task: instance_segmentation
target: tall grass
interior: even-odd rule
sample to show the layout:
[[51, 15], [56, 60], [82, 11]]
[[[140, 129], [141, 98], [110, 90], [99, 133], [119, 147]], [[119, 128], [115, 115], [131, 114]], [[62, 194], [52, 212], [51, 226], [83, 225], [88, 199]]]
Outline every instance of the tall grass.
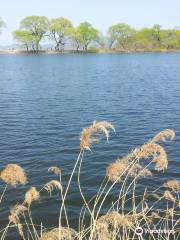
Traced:
[[[66, 186], [62, 182], [62, 173], [60, 167], [53, 166], [47, 170], [56, 177], [44, 185], [39, 191], [36, 187], [32, 187], [26, 191], [24, 198], [21, 203], [18, 203], [10, 209], [8, 223], [4, 229], [0, 229], [1, 240], [8, 239], [8, 232], [11, 228], [15, 228], [21, 239], [25, 240], [29, 239], [36, 240], [71, 240], [75, 239], [102, 240], [149, 239], [171, 239], [176, 240], [180, 239], [179, 213], [180, 201], [179, 197], [180, 189], [180, 181], [176, 179], [167, 181], [156, 189], [150, 191], [148, 186], [140, 193], [140, 179], [146, 177], [153, 178], [153, 171], [162, 172], [167, 171], [168, 165], [168, 159], [166, 151], [160, 142], [175, 139], [175, 132], [170, 129], [166, 129], [156, 135], [151, 139], [122, 158], [118, 158], [115, 162], [110, 164], [106, 170], [105, 177], [96, 194], [90, 199], [86, 199], [86, 195], [81, 188], [81, 168], [86, 156], [86, 151], [91, 151], [93, 143], [98, 143], [98, 133], [104, 134], [107, 140], [109, 139], [109, 131], [112, 130], [115, 132], [115, 128], [111, 123], [103, 121], [98, 122], [94, 121], [89, 127], [83, 129], [80, 135], [80, 151]], [[59, 207], [59, 223], [57, 227], [52, 229], [45, 229], [42, 223], [34, 224], [33, 218], [31, 212], [31, 208], [34, 202], [40, 200], [42, 191], [47, 192], [50, 196], [55, 189], [59, 191], [61, 199]], [[79, 214], [79, 219], [76, 230], [71, 228], [69, 224], [69, 217], [67, 213], [66, 201], [73, 176], [77, 170], [77, 181], [79, 189], [83, 202], [82, 208]], [[0, 198], [0, 202], [4, 201], [4, 196], [9, 185], [14, 186], [27, 183], [27, 178], [26, 174], [22, 168], [15, 164], [8, 164], [0, 173], [0, 179], [5, 182], [5, 186]], [[107, 197], [116, 191], [114, 203], [109, 202]], [[103, 211], [104, 204], [108, 202], [109, 206], [106, 212]], [[62, 220], [63, 215], [66, 223], [63, 227]], [[87, 224], [87, 217], [90, 223]], [[160, 205], [165, 208], [159, 208]]]

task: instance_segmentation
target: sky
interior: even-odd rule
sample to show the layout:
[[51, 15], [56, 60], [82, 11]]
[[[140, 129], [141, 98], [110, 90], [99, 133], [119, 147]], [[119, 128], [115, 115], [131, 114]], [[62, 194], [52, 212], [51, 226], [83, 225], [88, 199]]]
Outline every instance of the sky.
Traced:
[[80, 22], [87, 21], [100, 30], [105, 33], [110, 25], [118, 23], [125, 23], [129, 24], [133, 27], [138, 29], [142, 27], [150, 27], [156, 23], [160, 24], [164, 28], [171, 28], [180, 26], [180, 0], [109, 0], [0, 0], [0, 16], [6, 23], [7, 27], [2, 32], [0, 36], [0, 45], [8, 45], [13, 43], [12, 31], [19, 28], [19, 23], [25, 16], [36, 15], [45, 16], [49, 18], [54, 18], [63, 16], [71, 20], [76, 27]]

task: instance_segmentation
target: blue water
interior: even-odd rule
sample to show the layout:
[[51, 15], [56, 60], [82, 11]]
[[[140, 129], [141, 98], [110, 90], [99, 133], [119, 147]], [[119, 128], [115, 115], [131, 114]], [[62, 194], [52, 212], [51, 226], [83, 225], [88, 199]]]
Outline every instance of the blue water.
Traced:
[[[103, 138], [100, 143], [92, 148], [92, 153], [87, 153], [82, 167], [82, 185], [87, 197], [92, 197], [96, 192], [100, 183], [104, 176], [106, 167], [118, 157], [127, 154], [129, 150], [142, 144], [158, 132], [166, 128], [171, 128], [175, 130], [177, 135], [176, 140], [165, 145], [169, 160], [169, 166], [166, 173], [154, 173], [154, 177], [142, 181], [142, 185], [157, 186], [166, 180], [179, 177], [180, 155], [180, 53], [139, 53], [137, 54], [105, 54], [36, 56], [32, 55], [0, 55], [0, 168], [9, 163], [18, 163], [24, 168], [28, 175], [29, 182], [27, 186], [9, 187], [1, 205], [0, 214], [0, 226], [5, 226], [9, 211], [9, 207], [23, 200], [23, 195], [29, 186], [35, 186], [39, 189], [48, 181], [55, 178], [46, 171], [51, 166], [58, 165], [62, 170], [64, 184], [72, 169], [79, 150], [79, 135], [82, 128], [88, 125], [94, 120], [103, 120], [110, 121], [116, 126], [116, 134], [111, 133], [109, 144]], [[42, 222], [45, 227], [57, 225], [59, 201], [59, 194], [55, 191], [50, 199], [47, 193], [42, 193], [41, 201], [33, 206], [34, 219], [36, 223]], [[66, 202], [72, 225], [76, 225], [81, 203], [81, 199], [78, 190], [75, 177]], [[0, 187], [1, 193], [4, 186], [2, 182]]]

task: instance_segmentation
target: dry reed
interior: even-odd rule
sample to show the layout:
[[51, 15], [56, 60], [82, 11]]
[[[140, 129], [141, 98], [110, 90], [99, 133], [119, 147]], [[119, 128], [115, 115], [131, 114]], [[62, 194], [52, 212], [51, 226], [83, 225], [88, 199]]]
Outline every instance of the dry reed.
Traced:
[[165, 213], [167, 217], [173, 217], [174, 215], [174, 208], [170, 208], [166, 210], [165, 209]]
[[15, 164], [9, 164], [7, 165], [6, 165], [4, 169], [1, 171], [0, 175], [0, 179], [1, 179], [5, 182], [10, 185], [15, 186], [18, 184], [26, 184], [27, 182], [27, 177], [23, 169], [19, 165]]
[[109, 224], [113, 226], [114, 225], [118, 226], [119, 227], [124, 227], [122, 226], [128, 227], [132, 227], [133, 223], [129, 217], [130, 216], [123, 215], [115, 211], [111, 211], [113, 212], [108, 213], [105, 215], [100, 217], [97, 221], [97, 227], [99, 223], [100, 224], [106, 224], [110, 225]]
[[116, 160], [116, 162], [109, 165], [106, 170], [106, 175], [110, 181], [114, 182], [117, 181], [121, 181], [121, 177], [125, 175], [128, 176], [126, 175], [133, 177], [143, 177], [152, 176], [152, 174], [150, 170], [145, 167], [141, 166], [142, 165], [135, 163], [133, 165], [133, 160], [134, 154], [132, 153], [133, 154], [128, 154], [128, 155], [120, 159]]
[[124, 228], [131, 229], [133, 225], [132, 221], [125, 215], [123, 215], [119, 213], [116, 211], [112, 211], [100, 217], [95, 223], [95, 230], [93, 234], [93, 238], [91, 239], [96, 239], [101, 240], [99, 239], [108, 240], [112, 240], [117, 238], [117, 235], [120, 230], [120, 228]]
[[175, 191], [179, 192], [180, 190], [180, 181], [178, 180], [169, 180], [169, 181], [163, 184], [163, 186], [168, 188], [174, 191]]
[[161, 218], [158, 212], [152, 212], [150, 217], [154, 219], [155, 218]]
[[135, 153], [136, 157], [138, 160], [143, 159], [150, 158], [148, 157], [153, 157], [152, 162], [156, 163], [155, 164], [155, 170], [159, 171], [163, 171], [167, 169], [168, 163], [167, 156], [166, 152], [164, 148], [158, 144], [153, 143], [149, 142], [147, 143], [146, 143], [138, 149], [135, 149]]
[[75, 240], [77, 235], [77, 233], [74, 229], [70, 228], [60, 227], [62, 228], [55, 228], [47, 232], [43, 233], [42, 238], [41, 236], [40, 240]]
[[[55, 228], [49, 231], [42, 233], [40, 239], [32, 220], [30, 212], [30, 207], [33, 202], [40, 199], [40, 195], [35, 187], [31, 187], [25, 194], [25, 198], [23, 204], [18, 204], [10, 209], [9, 222], [14, 224], [17, 228], [19, 233], [24, 239], [23, 226], [20, 220], [23, 214], [28, 231], [33, 228], [33, 234], [30, 232], [32, 239], [44, 240], [76, 240], [89, 239], [89, 238], [83, 236], [84, 233], [90, 236], [90, 240], [114, 240], [120, 237], [122, 239], [130, 239], [128, 236], [128, 232], [134, 233], [135, 228], [141, 221], [145, 222], [145, 226], [149, 227], [149, 224], [154, 224], [157, 220], [166, 222], [170, 215], [174, 219], [174, 208], [164, 209], [165, 218], [161, 217], [157, 209], [154, 210], [150, 202], [147, 203], [149, 195], [158, 200], [153, 202], [154, 206], [159, 200], [164, 199], [173, 202], [175, 206], [176, 201], [180, 206], [180, 201], [174, 197], [171, 191], [180, 192], [180, 181], [176, 180], [170, 180], [163, 184], [164, 187], [168, 188], [161, 197], [155, 191], [151, 192], [145, 191], [142, 200], [138, 201], [138, 205], [136, 208], [136, 201], [135, 190], [137, 186], [135, 179], [141, 177], [152, 176], [151, 172], [147, 167], [150, 165], [144, 166], [139, 162], [151, 158], [150, 162], [155, 163], [155, 169], [158, 171], [164, 171], [168, 165], [167, 155], [165, 149], [156, 142], [175, 139], [175, 132], [170, 129], [166, 129], [159, 133], [153, 138], [140, 147], [134, 150], [126, 156], [118, 159], [107, 167], [106, 172], [108, 179], [114, 182], [123, 180], [122, 177], [134, 177], [132, 183], [128, 186], [128, 181], [124, 181], [119, 194], [121, 193], [123, 197], [121, 207], [119, 199], [118, 200], [117, 209], [115, 203], [106, 214], [98, 218], [102, 206], [107, 195], [115, 184], [113, 183], [107, 191], [109, 182], [107, 180], [107, 185], [101, 187], [96, 197], [95, 204], [100, 205], [98, 211], [89, 211], [91, 215], [91, 225], [84, 231], [77, 233], [74, 229], [67, 227], [61, 227], [61, 211], [60, 212], [59, 228]], [[80, 158], [80, 167], [83, 160], [83, 150], [89, 150], [93, 142], [98, 141], [92, 137], [96, 133], [101, 132], [105, 135], [108, 141], [109, 135], [109, 129], [115, 130], [112, 124], [104, 121], [96, 122], [81, 131], [80, 146], [81, 150], [70, 178], [65, 194], [62, 198], [61, 210], [64, 208], [68, 227], [67, 215], [64, 203], [71, 180], [79, 160]], [[15, 164], [8, 164], [0, 174], [0, 178], [8, 184], [14, 186], [19, 183], [24, 184], [28, 181], [26, 175], [21, 167]], [[61, 174], [61, 169], [55, 166], [48, 168], [48, 171], [60, 177], [60, 181], [52, 180], [45, 184], [43, 188], [46, 191], [51, 194], [54, 189], [59, 189], [62, 195]], [[126, 214], [124, 212], [125, 208], [126, 196], [128, 201], [132, 198], [132, 211]], [[24, 214], [25, 211], [28, 211], [30, 224], [30, 227], [29, 227]], [[136, 210], [141, 206], [144, 206], [145, 203], [146, 205], [142, 212], [136, 214]], [[83, 219], [86, 215], [87, 211], [90, 207], [86, 201]], [[78, 222], [83, 225], [78, 229], [84, 229], [83, 221]], [[105, 192], [105, 197], [101, 201], [101, 197]], [[133, 193], [130, 187], [133, 182]], [[122, 236], [117, 235], [121, 230]], [[130, 198], [128, 194], [133, 194]], [[78, 179], [78, 183], [80, 186], [79, 177]], [[3, 240], [5, 235], [6, 231], [3, 235]], [[122, 210], [120, 215], [119, 210]], [[80, 175], [80, 168], [78, 173]]]
[[83, 150], [90, 150], [90, 147], [92, 143], [96, 141], [97, 143], [97, 139], [92, 138], [92, 135], [98, 132], [99, 131], [103, 133], [104, 133], [105, 137], [106, 135], [107, 142], [109, 138], [109, 130], [107, 129], [111, 129], [115, 131], [115, 130], [114, 126], [110, 123], [105, 121], [98, 121], [100, 122], [95, 121], [88, 127], [83, 129], [80, 136], [80, 149]]
[[152, 176], [152, 174], [150, 170], [146, 168], [145, 168], [139, 164], [136, 164], [132, 166], [129, 170], [127, 174], [129, 175], [127, 176], [137, 177], [141, 177]]
[[119, 227], [130, 227], [130, 228], [134, 225], [135, 221], [136, 220], [142, 218], [145, 211], [146, 213], [147, 209], [146, 207], [143, 212], [131, 214], [120, 214], [119, 212], [115, 211], [110, 212], [100, 217], [97, 221], [97, 225], [102, 223], [106, 223], [111, 225], [115, 225]]
[[116, 162], [109, 165], [106, 170], [106, 174], [109, 179], [109, 180], [113, 181], [117, 181], [119, 179], [120, 175], [122, 175], [128, 167], [130, 163], [133, 159], [134, 155], [132, 154], [128, 154], [128, 155], [122, 158], [117, 159]]
[[155, 143], [159, 141], [163, 141], [164, 142], [168, 139], [172, 140], [174, 139], [176, 135], [174, 131], [171, 129], [166, 129], [160, 132], [156, 135], [154, 137], [151, 141]]
[[40, 199], [40, 195], [36, 188], [35, 187], [31, 187], [25, 194], [24, 204], [28, 204], [27, 205], [29, 208], [33, 202], [36, 201]]
[[20, 221], [20, 217], [27, 209], [24, 205], [20, 204], [16, 204], [15, 206], [10, 209], [9, 221], [15, 224], [19, 223]]
[[22, 216], [24, 212], [27, 211], [27, 208], [21, 204], [18, 204], [16, 205], [10, 209], [9, 222], [14, 224], [17, 228], [20, 235], [23, 236], [24, 236], [23, 231], [23, 227], [20, 221], [21, 214]]
[[58, 176], [59, 175], [61, 174], [61, 169], [60, 168], [56, 166], [53, 166], [49, 168], [48, 171], [49, 172], [50, 172]]
[[[120, 213], [116, 211], [112, 211], [102, 216], [96, 221], [95, 226], [94, 239], [101, 239], [105, 240], [114, 239], [112, 240], [117, 239], [117, 235], [120, 231], [121, 228], [122, 230], [126, 232], [129, 229], [133, 230], [135, 228], [137, 220], [143, 218], [143, 213], [126, 214], [126, 215]], [[143, 210], [146, 211], [146, 209]]]
[[170, 191], [166, 190], [164, 193], [163, 197], [167, 200], [172, 201], [173, 201], [174, 203], [175, 199], [171, 193]]
[[59, 189], [62, 193], [63, 189], [62, 186], [60, 182], [56, 180], [53, 180], [49, 181], [49, 182], [45, 184], [43, 188], [48, 192], [50, 193], [51, 196], [51, 192], [55, 189]]
[[162, 131], [156, 135], [155, 135], [153, 139], [148, 142], [144, 144], [139, 148], [134, 149], [131, 153], [124, 157], [120, 159], [116, 160], [116, 162], [109, 165], [106, 170], [106, 174], [109, 180], [114, 182], [120, 180], [120, 176], [123, 175], [127, 174], [127, 175], [135, 177], [139, 177], [152, 176], [152, 174], [149, 169], [145, 168], [138, 164], [133, 164], [133, 162], [139, 161], [142, 159], [152, 158], [152, 162], [155, 163], [155, 170], [159, 171], [163, 171], [167, 169], [168, 163], [167, 154], [164, 148], [160, 145], [155, 142], [162, 141], [166, 141], [166, 139], [174, 140], [175, 136], [175, 132], [173, 130], [169, 129], [164, 129], [166, 130]]

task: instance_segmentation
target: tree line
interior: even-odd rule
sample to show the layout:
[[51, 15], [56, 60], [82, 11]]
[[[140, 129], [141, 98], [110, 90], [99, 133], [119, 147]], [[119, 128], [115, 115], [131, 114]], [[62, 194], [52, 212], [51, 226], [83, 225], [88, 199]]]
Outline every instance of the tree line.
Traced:
[[[150, 28], [143, 28], [139, 30], [134, 29], [129, 25], [124, 23], [120, 23], [110, 26], [105, 36], [97, 29], [87, 22], [80, 23], [76, 28], [69, 19], [63, 17], [55, 18], [50, 20], [44, 16], [27, 16], [20, 23], [20, 27], [12, 33], [15, 41], [25, 48], [28, 51], [38, 52], [40, 49], [40, 45], [43, 39], [50, 41], [53, 45], [54, 50], [59, 51], [63, 51], [69, 44], [69, 48], [73, 49], [78, 52], [80, 51], [97, 50], [131, 51], [146, 51], [165, 49], [180, 49], [180, 29], [176, 28], [172, 29], [164, 29], [158, 24], [156, 24]], [[0, 18], [0, 29], [6, 25]]]

